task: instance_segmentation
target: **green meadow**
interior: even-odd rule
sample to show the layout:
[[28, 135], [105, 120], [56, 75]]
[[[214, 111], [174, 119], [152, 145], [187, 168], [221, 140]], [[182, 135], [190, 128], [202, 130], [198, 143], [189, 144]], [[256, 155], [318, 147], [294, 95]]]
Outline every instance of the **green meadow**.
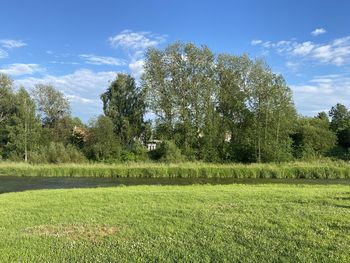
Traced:
[[314, 180], [313, 184], [300, 183], [296, 184], [290, 183], [277, 184], [270, 180], [256, 184], [239, 183], [224, 185], [150, 185], [127, 186], [119, 185], [85, 188], [74, 185], [63, 186], [59, 189], [45, 189], [45, 181], [49, 178], [35, 178], [43, 181], [37, 190], [18, 191], [18, 184], [4, 181], [0, 201], [0, 262], [350, 262], [350, 180], [343, 180], [341, 184], [336, 180]]

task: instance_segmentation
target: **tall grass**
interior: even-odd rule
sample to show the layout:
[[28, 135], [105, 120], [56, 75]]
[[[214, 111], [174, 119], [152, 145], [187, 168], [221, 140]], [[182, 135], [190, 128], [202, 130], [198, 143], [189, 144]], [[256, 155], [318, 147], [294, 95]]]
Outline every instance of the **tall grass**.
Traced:
[[51, 164], [37, 165], [32, 165], [21, 163], [12, 163], [4, 162], [0, 164], [0, 175], [6, 176], [28, 176], [63, 177], [119, 177], [123, 178], [127, 177], [160, 178], [281, 178], [332, 179], [339, 179], [350, 178], [350, 164], [345, 162], [319, 162], [305, 163], [301, 162], [274, 164], [219, 164], [197, 163], [163, 164], [149, 163], [107, 164], [63, 164], [55, 165]]

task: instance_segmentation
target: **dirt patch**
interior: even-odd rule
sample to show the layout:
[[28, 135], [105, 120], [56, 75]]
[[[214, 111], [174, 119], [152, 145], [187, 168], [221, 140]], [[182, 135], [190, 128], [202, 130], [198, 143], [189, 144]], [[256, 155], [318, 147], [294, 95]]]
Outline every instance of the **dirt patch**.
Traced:
[[75, 240], [84, 239], [94, 241], [108, 236], [115, 235], [119, 231], [117, 227], [113, 226], [102, 226], [80, 225], [40, 225], [35, 227], [25, 228], [25, 232], [30, 235], [42, 236], [51, 237], [61, 237], [66, 238], [71, 240]]

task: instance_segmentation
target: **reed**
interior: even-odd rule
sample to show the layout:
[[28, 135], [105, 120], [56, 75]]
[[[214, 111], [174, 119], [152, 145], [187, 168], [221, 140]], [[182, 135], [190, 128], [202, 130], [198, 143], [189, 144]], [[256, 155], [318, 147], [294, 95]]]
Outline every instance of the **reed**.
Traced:
[[314, 162], [308, 163], [304, 162], [259, 164], [219, 164], [197, 163], [164, 164], [156, 163], [135, 163], [113, 164], [52, 164], [34, 165], [19, 163], [4, 162], [0, 163], [0, 176], [31, 176], [54, 177], [112, 177], [123, 178], [127, 177], [158, 178], [280, 178], [299, 179], [297, 178], [314, 179], [343, 179], [350, 178], [350, 164], [346, 162], [335, 162], [328, 161], [324, 162]]

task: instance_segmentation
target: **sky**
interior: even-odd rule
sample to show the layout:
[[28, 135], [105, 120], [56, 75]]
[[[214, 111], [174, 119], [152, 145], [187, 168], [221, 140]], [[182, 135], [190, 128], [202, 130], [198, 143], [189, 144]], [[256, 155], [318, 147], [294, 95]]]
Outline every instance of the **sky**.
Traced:
[[350, 107], [350, 1], [345, 0], [330, 1], [326, 0], [289, 0], [199, 1], [131, 0], [125, 1], [101, 0], [97, 1], [87, 0], [0, 0], [1, 11], [0, 20], [0, 72], [10, 75], [16, 87], [23, 86], [29, 90], [36, 84], [40, 83], [53, 85], [67, 96], [71, 103], [73, 115], [79, 117], [85, 122], [102, 113], [101, 93], [105, 91], [118, 72], [131, 73], [137, 80], [142, 73], [143, 53], [149, 47], [163, 48], [174, 41], [192, 42], [198, 45], [206, 45], [216, 53], [228, 53], [236, 55], [248, 54], [252, 58], [262, 58], [267, 62], [274, 72], [282, 74], [293, 91], [293, 96], [298, 112], [303, 115], [312, 116], [321, 111], [327, 111], [338, 102]]

